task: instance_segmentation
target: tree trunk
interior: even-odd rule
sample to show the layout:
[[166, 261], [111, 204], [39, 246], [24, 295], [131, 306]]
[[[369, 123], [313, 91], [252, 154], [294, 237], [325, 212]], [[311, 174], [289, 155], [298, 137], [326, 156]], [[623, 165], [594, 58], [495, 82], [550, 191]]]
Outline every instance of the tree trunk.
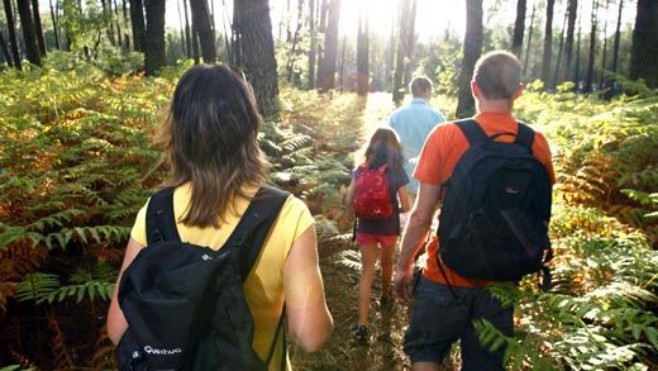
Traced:
[[318, 70], [318, 87], [320, 91], [327, 91], [335, 88], [336, 62], [336, 56], [338, 44], [338, 28], [340, 13], [341, 0], [331, 0], [328, 10], [326, 31], [323, 56], [321, 58]]
[[580, 72], [581, 50], [581, 46], [582, 26], [582, 16], [578, 18], [578, 30], [577, 39], [576, 54], [576, 58], [573, 81], [577, 84], [575, 85], [578, 86], [580, 82]]
[[0, 49], [1, 49], [3, 53], [3, 57], [9, 67], [13, 67], [13, 62], [11, 54], [10, 54], [7, 42], [5, 39], [4, 35], [0, 30]]
[[[607, 18], [608, 17], [604, 16], [603, 35], [603, 45], [601, 62], [600, 85], [602, 86], [604, 82], [604, 75], [606, 67], [607, 49], [607, 44], [608, 46], [607, 39], [608, 41], [607, 34], [607, 29], [608, 23]], [[610, 0], [606, 0], [605, 4], [605, 8], [603, 12], [605, 14], [607, 14], [609, 7]]]
[[39, 7], [39, 0], [32, 0], [32, 8], [37, 42], [40, 53], [41, 56], [45, 56], [47, 51], [43, 30], [40, 14]]
[[9, 40], [11, 52], [13, 60], [13, 66], [18, 69], [22, 69], [22, 62], [19, 51], [18, 39], [15, 26], [15, 21], [13, 9], [12, 5], [11, 0], [3, 0], [3, 1], [8, 29]]
[[184, 54], [185, 57], [189, 57], [190, 52], [189, 51], [187, 47], [189, 44], [188, 35], [187, 35], [184, 23], [184, 19], [183, 14], [181, 8], [181, 0], [177, 0], [177, 9], [179, 17], [180, 30], [181, 36], [182, 46]]
[[122, 38], [122, 30], [121, 26], [119, 8], [117, 2], [117, 0], [111, 0], [113, 4], [114, 8], [114, 24], [116, 28], [118, 45], [121, 46], [123, 45]]
[[191, 43], [192, 41], [192, 56], [195, 64], [199, 64], [201, 55], [200, 56], [199, 36], [197, 31], [192, 26], [191, 34], [192, 38]]
[[574, 39], [575, 23], [577, 16], [578, 0], [569, 0], [567, 8], [568, 16], [567, 30], [567, 34], [565, 44], [565, 55], [564, 72], [562, 77], [563, 81], [569, 79], [571, 75], [572, 67], [573, 47]]
[[530, 25], [528, 33], [529, 33], [528, 38], [525, 55], [523, 69], [524, 76], [527, 72], [528, 65], [529, 63], [530, 51], [532, 43], [533, 36], [534, 24], [536, 8], [536, 4], [537, 3], [533, 2], [533, 6], [531, 14], [531, 18]]
[[547, 89], [550, 85], [550, 73], [552, 54], [552, 38], [553, 20], [554, 4], [555, 0], [547, 0], [546, 19], [544, 41], [542, 64], [542, 79]]
[[475, 111], [474, 100], [471, 91], [470, 82], [471, 82], [475, 64], [481, 55], [481, 51], [483, 39], [483, 26], [482, 22], [483, 8], [483, 0], [466, 0], [467, 12], [467, 17], [466, 32], [463, 47], [463, 54], [462, 67], [458, 79], [459, 83], [458, 102], [456, 113], [456, 117], [463, 118], [473, 115]]
[[632, 40], [630, 75], [631, 79], [644, 79], [647, 85], [652, 88], [658, 87], [658, 55], [658, 27], [656, 27], [656, 21], [658, 18], [658, 2], [654, 0], [638, 0], [637, 7], [637, 12]]
[[103, 18], [107, 31], [108, 37], [110, 41], [111, 45], [115, 46], [117, 45], [113, 27], [111, 19], [112, 15], [111, 6], [111, 0], [101, 0], [102, 12]]
[[193, 28], [198, 35], [201, 49], [201, 54], [205, 63], [215, 63], [217, 59], [217, 56], [215, 44], [215, 37], [209, 12], [207, 0], [190, 0], [192, 15]]
[[53, 6], [53, 0], [49, 0], [50, 9], [51, 13], [51, 18], [53, 26], [53, 30], [55, 39], [55, 45], [57, 49], [61, 49], [61, 34], [59, 24], [59, 20], [57, 14], [57, 10], [55, 6]]
[[518, 0], [517, 3], [516, 17], [513, 35], [512, 46], [512, 51], [516, 56], [520, 58], [522, 50], [523, 40], [525, 29], [526, 5], [526, 0]]
[[551, 85], [552, 89], [556, 87], [559, 82], [558, 80], [560, 76], [560, 72], [562, 67], [562, 59], [564, 43], [564, 37], [565, 31], [567, 27], [568, 17], [568, 11], [565, 13], [561, 31], [560, 34], [560, 38], [557, 59], [555, 65], [555, 69]]
[[367, 96], [369, 89], [369, 17], [367, 11], [362, 9], [359, 19], [358, 29], [357, 44], [357, 94], [361, 96]]
[[315, 14], [315, 0], [309, 0], [309, 23], [310, 43], [308, 61], [308, 89], [311, 90], [315, 88], [315, 75], [317, 43], [317, 36]]
[[31, 63], [36, 65], [41, 66], [41, 54], [37, 45], [36, 34], [31, 12], [30, 3], [26, 0], [18, 1], [17, 5], [18, 9], [23, 37], [26, 49], [26, 57]]
[[146, 75], [149, 76], [156, 74], [162, 67], [166, 65], [165, 34], [165, 0], [145, 0], [146, 24], [146, 32], [145, 69]]
[[276, 99], [278, 95], [277, 66], [275, 57], [269, 4], [269, 0], [241, 0], [234, 3], [234, 11], [233, 24], [235, 32], [233, 49], [237, 63], [244, 71], [248, 79], [252, 84], [261, 114], [267, 118], [276, 113]]
[[594, 81], [594, 71], [595, 55], [597, 32], [597, 22], [598, 2], [597, 0], [593, 0], [592, 6], [591, 21], [590, 45], [589, 54], [588, 65], [587, 70], [585, 92], [592, 92], [593, 85]]
[[409, 63], [410, 57], [411, 56], [410, 49], [411, 46], [407, 44], [409, 40], [408, 36], [408, 28], [411, 9], [411, 0], [399, 0], [398, 39], [395, 68], [393, 79], [393, 92], [392, 96], [393, 102], [397, 105], [403, 100], [406, 90], [403, 83], [405, 68], [405, 63]]
[[130, 13], [131, 23], [133, 35], [133, 42], [135, 51], [141, 52], [145, 52], [146, 34], [146, 29], [144, 15], [144, 8], [142, 0], [130, 0]]
[[194, 37], [190, 23], [188, 7], [188, 0], [183, 0], [183, 4], [185, 23], [186, 45], [187, 58], [192, 58], [194, 53], [193, 52], [193, 47]]
[[623, 10], [623, 6], [624, 0], [619, 0], [619, 7], [617, 21], [616, 30], [614, 38], [613, 47], [613, 59], [612, 72], [617, 74], [618, 67], [619, 51], [621, 27], [622, 15]]
[[417, 9], [417, 0], [411, 0], [411, 7], [407, 25], [407, 35], [406, 33], [407, 40], [406, 45], [408, 45], [408, 59], [405, 60], [403, 78], [403, 86], [406, 87], [408, 86], [411, 80], [411, 64], [413, 53], [413, 48], [415, 44], [415, 24]]
[[299, 43], [301, 29], [303, 25], [303, 18], [304, 0], [298, 0], [297, 17], [297, 22], [293, 36], [286, 66], [287, 76], [287, 81], [291, 83], [293, 82], [293, 73], [295, 69], [296, 61], [298, 52], [297, 51], [298, 41]]
[[131, 51], [130, 50], [130, 37], [128, 29], [129, 29], [127, 25], [128, 25], [130, 21], [127, 3], [128, 5], [128, 0], [122, 0], [122, 9], [124, 25], [124, 47], [127, 52]]

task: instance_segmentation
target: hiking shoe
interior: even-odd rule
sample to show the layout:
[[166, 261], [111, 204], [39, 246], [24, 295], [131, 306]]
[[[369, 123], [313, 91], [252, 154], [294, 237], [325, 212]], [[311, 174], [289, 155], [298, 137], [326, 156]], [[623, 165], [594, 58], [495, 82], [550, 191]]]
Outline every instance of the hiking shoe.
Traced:
[[380, 308], [383, 310], [391, 310], [393, 307], [395, 302], [394, 298], [390, 295], [382, 295], [380, 298]]
[[356, 342], [362, 345], [364, 345], [368, 344], [370, 335], [367, 326], [363, 325], [359, 326], [355, 326], [357, 327], [354, 329], [354, 338]]

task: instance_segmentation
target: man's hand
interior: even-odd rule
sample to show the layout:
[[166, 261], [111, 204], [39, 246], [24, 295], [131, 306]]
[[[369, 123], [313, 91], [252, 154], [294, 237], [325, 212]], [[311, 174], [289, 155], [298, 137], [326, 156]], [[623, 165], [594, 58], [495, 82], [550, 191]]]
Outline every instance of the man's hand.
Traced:
[[411, 265], [407, 268], [397, 267], [395, 273], [394, 284], [395, 294], [397, 298], [403, 305], [408, 306], [411, 304], [413, 293], [413, 271]]

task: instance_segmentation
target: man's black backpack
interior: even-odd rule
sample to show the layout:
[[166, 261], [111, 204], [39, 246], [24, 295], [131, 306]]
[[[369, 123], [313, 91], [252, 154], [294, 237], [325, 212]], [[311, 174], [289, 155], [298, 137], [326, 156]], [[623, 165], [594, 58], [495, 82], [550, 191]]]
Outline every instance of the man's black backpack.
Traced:
[[[165, 189], [153, 194], [147, 208], [147, 243], [124, 273], [119, 287], [119, 303], [129, 325], [117, 347], [117, 356], [120, 370], [267, 370], [282, 324], [280, 320], [266, 361], [261, 360], [252, 348], [254, 324], [243, 290], [243, 283], [256, 260], [270, 229], [289, 193], [263, 186], [252, 201], [224, 246], [218, 251], [181, 242], [176, 227], [173, 210], [173, 188]], [[285, 348], [285, 338], [281, 336], [282, 342]]]
[[[475, 120], [464, 120], [456, 123], [470, 143], [470, 147], [458, 161], [448, 182], [440, 216], [438, 232], [440, 247], [439, 251], [442, 261], [455, 272], [467, 278], [497, 281], [518, 281], [526, 274], [542, 270], [545, 275], [541, 286], [550, 287], [550, 275], [545, 265], [553, 256], [548, 235], [548, 225], [551, 213], [551, 184], [547, 170], [534, 156], [531, 148], [534, 140], [534, 130], [519, 122], [519, 130], [514, 143], [495, 142], [493, 138], [488, 137]], [[503, 133], [497, 135], [515, 135], [512, 133]]]

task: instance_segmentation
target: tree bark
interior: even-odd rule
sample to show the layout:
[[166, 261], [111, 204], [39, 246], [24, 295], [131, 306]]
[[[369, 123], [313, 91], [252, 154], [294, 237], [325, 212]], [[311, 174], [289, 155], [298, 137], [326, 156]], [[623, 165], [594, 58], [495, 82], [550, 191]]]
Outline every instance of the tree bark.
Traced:
[[186, 44], [186, 50], [188, 58], [192, 58], [194, 53], [193, 54], [193, 49], [194, 35], [191, 28], [190, 23], [189, 13], [188, 6], [188, 0], [183, 0], [183, 5], [185, 22]]
[[580, 72], [581, 50], [582, 28], [582, 16], [578, 18], [578, 30], [577, 39], [576, 54], [576, 58], [573, 81], [576, 83], [577, 87], [580, 82]]
[[293, 36], [290, 50], [286, 67], [287, 75], [287, 81], [293, 83], [293, 74], [295, 67], [298, 52], [297, 47], [299, 42], [301, 29], [303, 25], [303, 18], [304, 0], [298, 0], [297, 17], [297, 22]]
[[555, 0], [547, 0], [546, 19], [544, 41], [542, 64], [542, 79], [547, 89], [550, 85], [550, 74], [552, 55], [552, 38], [553, 20], [554, 4]]
[[324, 52], [318, 68], [318, 87], [320, 91], [327, 91], [335, 88], [336, 62], [336, 58], [338, 43], [338, 28], [340, 13], [341, 0], [331, 0], [328, 10], [324, 48]]
[[405, 68], [405, 64], [409, 63], [411, 55], [411, 45], [408, 45], [409, 39], [408, 35], [409, 31], [408, 29], [411, 10], [411, 0], [399, 0], [398, 40], [397, 46], [395, 68], [393, 78], [393, 93], [392, 97], [393, 101], [397, 106], [403, 99], [405, 94], [405, 88], [403, 83]]
[[34, 24], [36, 35], [37, 43], [41, 56], [46, 56], [47, 50], [43, 30], [40, 14], [39, 7], [39, 0], [32, 0], [32, 8], [33, 14]]
[[612, 72], [617, 74], [618, 69], [619, 51], [620, 39], [621, 29], [621, 25], [624, 0], [619, 0], [619, 7], [617, 21], [616, 30], [614, 38], [613, 47], [613, 59]]
[[459, 75], [458, 98], [458, 103], [456, 113], [456, 117], [463, 118], [473, 115], [475, 111], [474, 100], [471, 91], [470, 82], [471, 82], [475, 64], [481, 55], [481, 51], [483, 39], [483, 26], [482, 22], [483, 8], [483, 0], [466, 0], [467, 12], [467, 17], [466, 32], [463, 47], [463, 55], [462, 68]]
[[565, 12], [562, 28], [560, 32], [560, 38], [557, 59], [555, 65], [555, 69], [551, 85], [551, 88], [555, 88], [559, 82], [560, 74], [562, 66], [562, 61], [564, 42], [564, 35], [567, 27], [568, 17], [568, 12]]
[[198, 36], [201, 49], [201, 54], [205, 63], [215, 63], [217, 59], [217, 56], [215, 44], [215, 38], [207, 2], [206, 0], [190, 0], [192, 15], [193, 28]]
[[18, 69], [22, 69], [22, 61], [20, 55], [18, 43], [18, 39], [15, 26], [15, 21], [13, 9], [12, 5], [11, 0], [3, 0], [8, 29], [9, 40], [12, 58], [13, 58], [13, 66]]
[[563, 81], [570, 79], [572, 71], [572, 66], [573, 48], [575, 27], [576, 17], [577, 19], [578, 0], [569, 0], [567, 9], [568, 13], [567, 34], [565, 44], [565, 55], [564, 72], [562, 77]]
[[630, 75], [631, 79], [644, 79], [647, 85], [652, 88], [658, 87], [658, 55], [658, 27], [656, 27], [656, 21], [658, 18], [658, 3], [654, 0], [638, 0], [637, 7], [637, 12], [632, 40]]
[[26, 0], [18, 1], [17, 5], [18, 9], [23, 37], [26, 49], [26, 57], [31, 63], [36, 65], [41, 66], [41, 54], [37, 45], [36, 34], [31, 12], [30, 3]]
[[594, 71], [595, 55], [597, 32], [597, 22], [598, 2], [597, 0], [593, 0], [592, 4], [591, 23], [590, 44], [588, 64], [587, 70], [585, 92], [592, 92], [593, 85], [594, 81]]
[[162, 67], [166, 65], [165, 34], [165, 0], [145, 0], [146, 24], [146, 30], [145, 71], [147, 76], [151, 76], [157, 73]]
[[112, 15], [111, 6], [111, 0], [101, 0], [102, 12], [104, 22], [107, 30], [107, 34], [110, 41], [111, 45], [115, 46], [117, 45], [113, 27], [111, 19]]
[[183, 14], [181, 8], [181, 0], [177, 0], [177, 12], [178, 10], [180, 29], [182, 46], [184, 54], [185, 57], [189, 57], [189, 53], [190, 53], [187, 46], [189, 45], [188, 35], [187, 34], [184, 23], [184, 19]]
[[517, 57], [521, 57], [522, 50], [523, 40], [525, 29], [526, 5], [526, 0], [518, 0], [517, 3], [516, 17], [513, 35], [512, 46], [512, 51]]
[[527, 70], [529, 62], [530, 51], [532, 43], [534, 27], [534, 23], [536, 10], [536, 3], [533, 2], [533, 6], [531, 14], [531, 18], [530, 25], [528, 33], [529, 33], [528, 38], [525, 55], [523, 69], [524, 76], [527, 72]]
[[[607, 28], [608, 24], [607, 17], [604, 17], [603, 34], [603, 43], [601, 63], [600, 83], [602, 87], [604, 83], [604, 75], [606, 67], [607, 51], [608, 40], [607, 35]], [[605, 8], [603, 12], [605, 15], [609, 8], [610, 0], [606, 0], [605, 4]]]
[[308, 61], [308, 89], [311, 90], [315, 88], [315, 72], [316, 62], [317, 40], [316, 21], [315, 16], [315, 12], [316, 4], [315, 0], [309, 0], [309, 23], [310, 43]]
[[133, 35], [133, 42], [135, 51], [141, 52], [145, 52], [146, 34], [146, 29], [144, 15], [144, 8], [142, 0], [130, 0], [130, 13], [131, 23]]
[[261, 114], [266, 118], [276, 114], [276, 99], [278, 95], [277, 66], [275, 57], [269, 4], [269, 0], [241, 0], [234, 3], [234, 15], [233, 19], [234, 35], [234, 44], [232, 48], [238, 65], [244, 70], [248, 80], [252, 84]]
[[359, 19], [357, 41], [357, 94], [361, 96], [367, 96], [369, 89], [369, 80], [370, 76], [369, 65], [369, 17], [367, 11], [362, 9]]
[[55, 45], [58, 50], [61, 49], [61, 34], [59, 25], [59, 21], [57, 13], [57, 10], [55, 6], [53, 6], [53, 0], [49, 0], [50, 9], [51, 13], [51, 19], [52, 21], [55, 40]]
[[7, 42], [5, 39], [4, 35], [0, 30], [0, 49], [1, 49], [3, 53], [3, 57], [9, 67], [13, 67], [13, 62], [11, 54], [10, 54]]
[[417, 9], [417, 0], [411, 0], [411, 7], [407, 25], [407, 35], [406, 33], [407, 40], [406, 45], [408, 45], [408, 59], [405, 60], [403, 78], [403, 86], [406, 87], [409, 85], [411, 78], [411, 63], [413, 55], [413, 51], [415, 43], [415, 24]]

